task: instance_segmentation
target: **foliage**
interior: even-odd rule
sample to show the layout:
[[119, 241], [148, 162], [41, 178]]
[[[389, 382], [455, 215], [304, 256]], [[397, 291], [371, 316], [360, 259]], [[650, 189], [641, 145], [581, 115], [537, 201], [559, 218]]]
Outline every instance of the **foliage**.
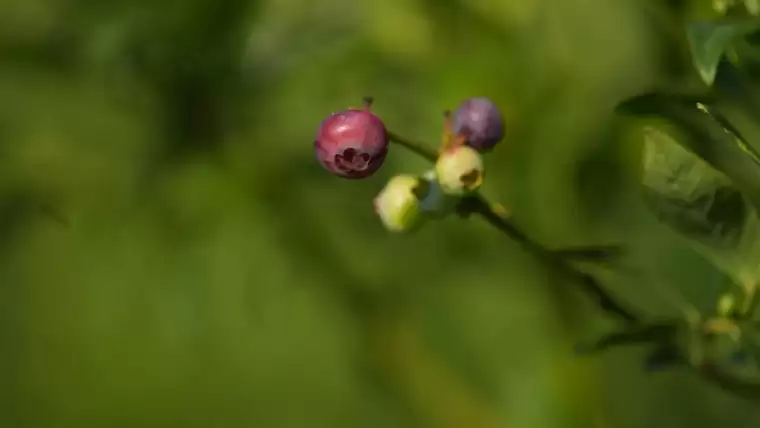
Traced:
[[[12, 427], [343, 427], [660, 427], [738, 426], [758, 420], [755, 297], [757, 238], [760, 56], [751, 0], [713, 9], [712, 1], [420, 1], [191, 0], [179, 2], [0, 0], [0, 226], [3, 230], [0, 276], [0, 425]], [[447, 218], [431, 223], [410, 238], [387, 234], [372, 213], [371, 197], [395, 173], [430, 169], [424, 159], [403, 155], [399, 141], [426, 157], [431, 147], [415, 141], [439, 134], [441, 110], [469, 96], [487, 96], [505, 109], [507, 137], [486, 160], [487, 180], [459, 209], [474, 221]], [[376, 109], [396, 138], [381, 172], [350, 185], [324, 173], [309, 151], [319, 117], [354, 105], [364, 93], [378, 97]], [[578, 341], [586, 351], [605, 350], [588, 359], [571, 352]], [[509, 223], [494, 207], [497, 200], [509, 209]], [[624, 317], [596, 317], [599, 306]], [[641, 368], [669, 370], [648, 376]]]

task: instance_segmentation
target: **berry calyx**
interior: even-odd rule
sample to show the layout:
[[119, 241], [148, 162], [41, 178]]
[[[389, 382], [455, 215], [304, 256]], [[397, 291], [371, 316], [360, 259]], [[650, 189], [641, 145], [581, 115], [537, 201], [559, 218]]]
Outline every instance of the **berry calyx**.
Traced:
[[435, 169], [437, 180], [440, 185], [443, 192], [448, 195], [462, 196], [474, 192], [482, 185], [484, 177], [484, 165], [481, 155], [474, 149], [468, 146], [462, 145], [460, 146], [454, 146], [443, 151], [436, 162]]
[[425, 185], [417, 187], [417, 195], [420, 202], [420, 209], [422, 213], [432, 218], [441, 218], [455, 211], [456, 204], [459, 200], [458, 197], [447, 194], [442, 188], [437, 178], [435, 170], [434, 169], [424, 173], [421, 179]]
[[439, 154], [448, 149], [456, 146], [460, 146], [466, 143], [466, 136], [459, 134], [455, 135], [453, 129], [453, 121], [450, 110], [446, 109], [443, 113], [444, 117], [444, 128], [442, 138], [441, 147], [439, 151]]
[[454, 114], [452, 129], [453, 133], [466, 141], [466, 144], [475, 149], [482, 152], [487, 152], [491, 150], [504, 138], [505, 132], [505, 122], [503, 114], [499, 109], [490, 99], [483, 97], [474, 97], [464, 101], [459, 105]]
[[391, 178], [386, 185], [373, 200], [374, 210], [387, 230], [394, 232], [409, 232], [420, 226], [424, 219], [420, 207], [419, 197], [427, 191], [427, 184], [417, 176], [402, 174]]
[[332, 114], [323, 120], [320, 126], [315, 139], [315, 148], [316, 156], [321, 165], [330, 172], [339, 177], [350, 179], [359, 179], [368, 177], [374, 174], [383, 164], [387, 155], [389, 144], [386, 128], [381, 119], [371, 112], [371, 106], [373, 101], [371, 97], [365, 97], [365, 106], [360, 109], [350, 109]]

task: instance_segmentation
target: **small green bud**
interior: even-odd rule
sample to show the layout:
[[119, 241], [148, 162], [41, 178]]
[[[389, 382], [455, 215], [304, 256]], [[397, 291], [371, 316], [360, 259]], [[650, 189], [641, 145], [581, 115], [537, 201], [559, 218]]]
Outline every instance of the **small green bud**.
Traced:
[[713, 10], [719, 13], [720, 14], [724, 14], [730, 6], [733, 6], [735, 0], [713, 0], [712, 4]]
[[435, 171], [438, 183], [439, 183], [443, 192], [448, 195], [462, 196], [474, 192], [482, 185], [484, 174], [484, 165], [481, 155], [474, 149], [468, 146], [460, 145], [444, 150], [440, 155], [435, 166]]
[[750, 15], [755, 16], [760, 15], [760, 0], [744, 0], [745, 7], [749, 13]]
[[403, 174], [393, 177], [373, 200], [374, 209], [384, 226], [391, 232], [408, 232], [413, 230], [421, 224], [423, 219], [418, 194], [425, 185], [421, 179], [412, 175]]
[[724, 293], [726, 294], [721, 295], [718, 301], [717, 306], [717, 312], [718, 316], [723, 317], [731, 317], [735, 313], [736, 307], [736, 300], [734, 296], [728, 293]]

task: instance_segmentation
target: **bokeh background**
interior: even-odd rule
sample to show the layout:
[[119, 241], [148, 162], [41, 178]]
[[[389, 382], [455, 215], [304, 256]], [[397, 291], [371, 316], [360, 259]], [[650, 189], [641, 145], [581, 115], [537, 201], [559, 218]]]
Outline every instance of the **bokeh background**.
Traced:
[[617, 349], [599, 357], [578, 358], [572, 346], [615, 327], [571, 282], [550, 271], [478, 219], [448, 219], [430, 224], [413, 237], [388, 235], [372, 213], [371, 199], [394, 173], [425, 171], [430, 165], [395, 146], [380, 173], [363, 181], [346, 181], [327, 174], [314, 159], [313, 140], [319, 122], [331, 112], [360, 104], [363, 94], [375, 95], [375, 110], [395, 132], [433, 144], [440, 140], [443, 110], [470, 96], [489, 96], [507, 112], [511, 135], [487, 160], [485, 194], [504, 203], [528, 234], [550, 247], [616, 242], [629, 245], [628, 262], [639, 274], [600, 272], [610, 290], [652, 316], [678, 313], [687, 305], [709, 309], [721, 290], [723, 277], [679, 236], [655, 220], [642, 204], [637, 175], [642, 141], [611, 112], [616, 102], [654, 86], [677, 86], [689, 69], [679, 21], [712, 15], [710, 1], [620, 0], [181, 0], [0, 0], [0, 427], [315, 428], [320, 427], [543, 428], [760, 427], [758, 404], [740, 400], [685, 372], [646, 373], [641, 367], [645, 349]]

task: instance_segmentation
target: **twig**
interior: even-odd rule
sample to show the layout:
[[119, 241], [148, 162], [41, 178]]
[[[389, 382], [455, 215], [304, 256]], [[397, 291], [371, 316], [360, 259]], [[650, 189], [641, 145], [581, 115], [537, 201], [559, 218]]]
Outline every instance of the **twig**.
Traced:
[[[678, 328], [678, 321], [644, 323], [639, 315], [624, 306], [604, 290], [596, 279], [572, 266], [563, 254], [583, 254], [586, 250], [577, 248], [566, 251], [553, 251], [532, 240], [523, 232], [493, 204], [480, 194], [476, 193], [463, 199], [460, 208], [467, 213], [477, 214], [493, 227], [520, 244], [523, 248], [537, 256], [548, 265], [562, 270], [577, 281], [585, 291], [597, 300], [600, 307], [626, 323], [627, 332], [614, 334], [593, 346], [597, 351], [612, 347], [637, 343], [641, 344], [651, 343], [666, 347], [677, 346], [675, 334]], [[745, 379], [730, 373], [712, 363], [706, 362], [698, 363], [692, 362], [683, 352], [678, 360], [705, 379], [717, 385], [724, 390], [745, 398], [760, 398], [760, 381]], [[392, 132], [388, 132], [389, 140], [432, 162], [436, 161], [438, 153], [424, 143], [404, 138]]]
[[698, 366], [690, 365], [689, 367], [706, 379], [716, 384], [723, 390], [748, 399], [756, 399], [760, 398], [760, 381], [748, 379], [743, 379], [728, 372], [714, 364], [706, 363]]
[[[466, 212], [478, 214], [492, 226], [523, 246], [527, 250], [546, 262], [550, 266], [560, 269], [572, 277], [590, 294], [596, 299], [602, 309], [617, 316], [627, 322], [634, 323], [639, 321], [637, 316], [605, 291], [595, 278], [577, 269], [561, 256], [562, 252], [555, 252], [532, 240], [507, 218], [496, 207], [480, 194], [476, 193], [463, 199], [460, 205]], [[436, 161], [438, 154], [435, 150], [423, 143], [405, 138], [395, 133], [388, 131], [388, 136], [391, 141], [404, 147], [416, 154], [432, 162]]]
[[391, 131], [387, 131], [387, 135], [390, 141], [400, 145], [420, 156], [432, 162], [436, 161], [438, 157], [438, 153], [433, 149], [424, 143], [418, 141], [407, 139]]

